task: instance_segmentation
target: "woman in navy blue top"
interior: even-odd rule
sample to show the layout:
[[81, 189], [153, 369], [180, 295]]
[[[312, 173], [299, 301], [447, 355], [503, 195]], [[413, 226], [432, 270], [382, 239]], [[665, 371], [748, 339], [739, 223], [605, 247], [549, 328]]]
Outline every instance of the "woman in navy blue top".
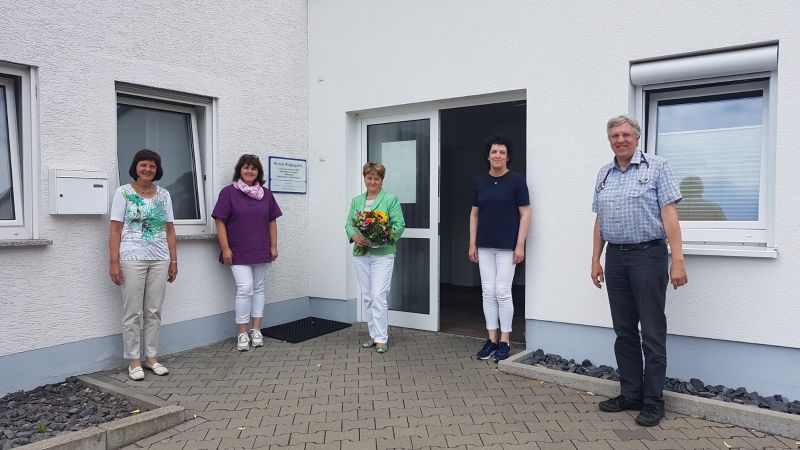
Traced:
[[[495, 135], [488, 139], [485, 145], [485, 151], [489, 172], [476, 178], [474, 183], [470, 224], [469, 259], [479, 264], [482, 288], [483, 306], [488, 337], [477, 355], [478, 359], [487, 360], [494, 354], [496, 361], [508, 358], [510, 350], [510, 336], [513, 316], [512, 285], [515, 266], [523, 260], [525, 255], [525, 242], [530, 221], [530, 205], [528, 189], [524, 177], [508, 169], [512, 156], [511, 141], [503, 136]], [[500, 330], [499, 341], [497, 335], [498, 323]]]

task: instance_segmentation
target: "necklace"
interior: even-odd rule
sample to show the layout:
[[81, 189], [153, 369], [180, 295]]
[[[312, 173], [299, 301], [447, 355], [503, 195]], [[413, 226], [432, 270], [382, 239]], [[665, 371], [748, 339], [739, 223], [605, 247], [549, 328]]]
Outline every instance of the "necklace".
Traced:
[[489, 173], [490, 177], [494, 178], [493, 184], [496, 185], [504, 178], [507, 173], [509, 173], [509, 170], [507, 170], [502, 174], [497, 176], [493, 175], [492, 176], [491, 170]]
[[152, 183], [146, 188], [139, 186], [135, 181], [132, 185], [137, 193], [143, 196], [149, 196], [155, 189], [155, 185]]

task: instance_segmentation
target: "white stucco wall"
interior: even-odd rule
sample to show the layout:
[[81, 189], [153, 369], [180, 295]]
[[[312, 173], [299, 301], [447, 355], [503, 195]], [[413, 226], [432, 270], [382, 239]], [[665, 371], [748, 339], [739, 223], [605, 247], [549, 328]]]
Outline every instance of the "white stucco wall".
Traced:
[[[593, 215], [590, 210], [595, 171], [613, 156], [605, 139], [605, 121], [614, 114], [630, 111], [633, 92], [628, 79], [629, 61], [778, 40], [780, 47], [775, 190], [777, 259], [686, 256], [690, 285], [668, 294], [669, 332], [674, 334], [797, 348], [800, 344], [800, 303], [793, 282], [800, 262], [800, 244], [796, 237], [800, 214], [800, 185], [794, 175], [800, 171], [800, 159], [794, 149], [800, 137], [800, 35], [796, 27], [800, 4], [794, 1], [714, 2], [500, 2], [425, 1], [393, 2], [310, 0], [309, 9], [310, 170], [313, 186], [309, 207], [313, 217], [344, 218], [348, 200], [358, 189], [355, 119], [348, 122], [346, 112], [523, 89], [527, 98], [527, 179], [532, 190], [533, 220], [528, 248], [526, 318], [610, 327], [606, 292], [595, 289], [589, 279]], [[327, 249], [310, 259], [311, 295], [339, 298], [358, 295], [347, 280], [347, 247], [341, 227], [313, 219], [310, 225], [311, 248]]]
[[[100, 170], [110, 174], [111, 194], [118, 184], [116, 156], [116, 105], [115, 80], [217, 98], [219, 107], [216, 163], [210, 176], [214, 177], [213, 201], [219, 188], [230, 181], [234, 164], [242, 152], [273, 156], [306, 158], [308, 138], [307, 37], [307, 3], [301, 0], [236, 2], [235, 7], [223, 2], [165, 2], [154, 1], [114, 3], [29, 1], [22, 5], [5, 2], [0, 7], [0, 60], [39, 67], [40, 170], [35, 183], [42, 201], [35, 212], [40, 222], [40, 238], [53, 240], [53, 246], [30, 248], [0, 248], [0, 356], [54, 345], [120, 333], [120, 290], [107, 279], [107, 252], [108, 216], [54, 216], [49, 214], [48, 168]], [[233, 281], [228, 269], [215, 262], [219, 251], [216, 241], [180, 241], [178, 247], [180, 264], [178, 280], [168, 288], [163, 320], [166, 325], [232, 310]], [[306, 195], [275, 195], [285, 215], [278, 221], [280, 258], [268, 274], [268, 302], [308, 296], [308, 216]]]

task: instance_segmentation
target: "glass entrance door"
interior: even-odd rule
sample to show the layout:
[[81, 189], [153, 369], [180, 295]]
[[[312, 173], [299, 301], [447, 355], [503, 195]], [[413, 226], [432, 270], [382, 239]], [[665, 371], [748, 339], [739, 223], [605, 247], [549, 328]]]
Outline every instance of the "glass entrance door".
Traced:
[[[424, 113], [362, 119], [362, 162], [380, 162], [386, 166], [386, 174], [383, 185], [385, 190], [398, 196], [407, 228], [398, 242], [389, 302], [389, 325], [434, 331], [438, 331], [439, 321], [438, 207], [439, 203], [438, 182], [438, 111]], [[363, 302], [359, 302], [359, 309], [363, 308]]]

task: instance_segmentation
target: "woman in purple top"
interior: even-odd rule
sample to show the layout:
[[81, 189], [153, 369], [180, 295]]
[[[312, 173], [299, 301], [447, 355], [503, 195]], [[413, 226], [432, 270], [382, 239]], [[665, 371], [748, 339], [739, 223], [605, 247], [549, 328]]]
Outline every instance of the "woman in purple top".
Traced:
[[240, 352], [249, 350], [250, 345], [257, 347], [263, 346], [263, 337], [260, 331], [265, 299], [264, 290], [264, 279], [268, 265], [277, 259], [277, 227], [276, 220], [282, 213], [270, 190], [264, 187], [264, 171], [258, 156], [246, 154], [241, 156], [236, 165], [232, 184], [222, 188], [212, 215], [215, 219], [218, 238], [221, 249], [220, 262], [231, 267], [236, 284], [235, 313], [238, 327], [237, 348]]

